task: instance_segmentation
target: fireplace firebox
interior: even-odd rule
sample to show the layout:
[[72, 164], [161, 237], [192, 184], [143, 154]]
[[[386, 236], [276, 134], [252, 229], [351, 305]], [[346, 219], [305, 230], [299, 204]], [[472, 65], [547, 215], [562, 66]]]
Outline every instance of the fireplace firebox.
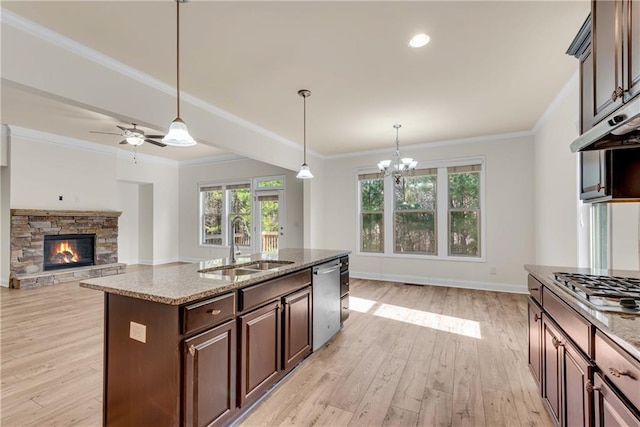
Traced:
[[95, 234], [70, 234], [68, 235], [44, 235], [44, 260], [43, 271], [95, 265]]

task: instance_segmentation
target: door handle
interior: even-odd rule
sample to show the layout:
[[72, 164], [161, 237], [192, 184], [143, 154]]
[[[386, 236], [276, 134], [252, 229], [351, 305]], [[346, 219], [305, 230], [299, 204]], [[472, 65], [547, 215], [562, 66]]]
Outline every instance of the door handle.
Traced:
[[341, 265], [337, 265], [337, 266], [325, 269], [315, 271], [314, 274], [318, 275], [322, 275], [331, 273], [339, 269]]

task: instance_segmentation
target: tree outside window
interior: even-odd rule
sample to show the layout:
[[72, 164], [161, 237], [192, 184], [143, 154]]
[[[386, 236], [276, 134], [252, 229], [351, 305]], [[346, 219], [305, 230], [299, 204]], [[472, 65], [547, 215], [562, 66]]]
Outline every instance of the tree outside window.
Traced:
[[384, 180], [382, 174], [368, 174], [359, 176], [360, 190], [360, 198], [361, 228], [360, 232], [361, 252], [384, 252]]
[[394, 229], [395, 240], [394, 253], [437, 254], [436, 220], [437, 169], [426, 169], [416, 171], [415, 176], [404, 178], [399, 185], [395, 185], [394, 198], [395, 198]]
[[223, 194], [221, 186], [213, 186], [211, 187], [202, 187], [200, 190], [202, 217], [202, 232], [201, 241], [203, 244], [222, 245], [222, 224]]
[[449, 254], [461, 256], [479, 256], [480, 200], [479, 190], [480, 176], [480, 165], [475, 165], [448, 168], [449, 183], [448, 187], [449, 199]]

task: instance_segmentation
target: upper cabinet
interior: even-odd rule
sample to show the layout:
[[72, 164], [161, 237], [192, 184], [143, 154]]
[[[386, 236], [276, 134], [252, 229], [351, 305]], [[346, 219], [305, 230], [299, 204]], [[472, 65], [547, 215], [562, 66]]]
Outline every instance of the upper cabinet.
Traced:
[[593, 109], [582, 116], [593, 116], [592, 122], [587, 128], [596, 124], [608, 116], [640, 92], [640, 0], [593, 0], [592, 5], [592, 44], [591, 49], [593, 72], [592, 77], [592, 87], [588, 89], [583, 86], [583, 90], [587, 89], [583, 95], [592, 97], [592, 102], [583, 103], [583, 107], [589, 107]]

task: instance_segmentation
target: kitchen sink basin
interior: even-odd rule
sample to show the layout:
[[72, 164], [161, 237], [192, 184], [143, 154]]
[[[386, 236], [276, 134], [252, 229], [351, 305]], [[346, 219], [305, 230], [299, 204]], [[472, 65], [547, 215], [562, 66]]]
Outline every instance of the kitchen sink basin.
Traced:
[[231, 277], [247, 275], [259, 273], [261, 271], [265, 271], [275, 269], [288, 264], [292, 264], [294, 261], [266, 260], [261, 260], [256, 262], [234, 265], [227, 265], [216, 267], [200, 270], [197, 272], [204, 273], [215, 274], [223, 276]]
[[252, 269], [259, 270], [268, 270], [278, 268], [288, 264], [294, 263], [291, 261], [270, 261], [266, 260], [264, 261], [258, 261], [247, 265], [243, 265], [242, 268]]

